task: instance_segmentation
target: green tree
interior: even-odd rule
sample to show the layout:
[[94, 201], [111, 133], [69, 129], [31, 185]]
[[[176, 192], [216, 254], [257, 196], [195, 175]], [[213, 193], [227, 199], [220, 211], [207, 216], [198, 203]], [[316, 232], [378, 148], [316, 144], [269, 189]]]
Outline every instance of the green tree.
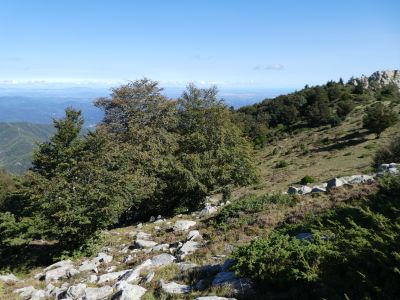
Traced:
[[13, 244], [27, 242], [32, 239], [41, 238], [58, 241], [60, 248], [71, 251], [84, 247], [97, 238], [99, 231], [117, 222], [119, 217], [129, 205], [138, 183], [134, 174], [129, 176], [125, 173], [120, 171], [115, 163], [115, 157], [109, 155], [112, 146], [98, 135], [91, 133], [85, 136], [80, 136], [79, 132], [83, 122], [80, 112], [70, 109], [66, 109], [66, 118], [55, 121], [57, 131], [50, 141], [39, 146], [34, 156], [35, 160], [33, 167], [24, 178], [22, 184], [14, 198], [21, 207], [20, 211], [8, 211], [1, 214], [1, 222], [0, 227], [6, 238], [6, 243]]
[[201, 197], [212, 191], [219, 190], [228, 185], [246, 185], [255, 181], [258, 176], [252, 158], [250, 145], [246, 139], [241, 136], [241, 131], [233, 122], [233, 117], [232, 113], [217, 96], [217, 88], [200, 89], [190, 84], [179, 100], [180, 120], [178, 130], [180, 138], [178, 160], [189, 180], [190, 186], [183, 190], [181, 195], [186, 203], [194, 202], [192, 206], [199, 205], [193, 199], [191, 188], [195, 188], [196, 194]]
[[377, 138], [379, 138], [382, 132], [386, 129], [394, 125], [398, 120], [398, 114], [387, 107], [383, 103], [379, 102], [367, 108], [363, 120], [363, 127], [376, 134]]

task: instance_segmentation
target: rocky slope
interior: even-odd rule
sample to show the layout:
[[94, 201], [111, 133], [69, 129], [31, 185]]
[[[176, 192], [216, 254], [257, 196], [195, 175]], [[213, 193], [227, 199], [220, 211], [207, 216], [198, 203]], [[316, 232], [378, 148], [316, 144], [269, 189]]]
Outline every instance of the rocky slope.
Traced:
[[356, 85], [361, 84], [366, 88], [373, 88], [371, 89], [381, 88], [385, 86], [390, 84], [394, 84], [398, 86], [400, 90], [400, 70], [386, 70], [384, 71], [377, 71], [372, 74], [369, 76], [362, 75], [360, 78], [351, 79], [348, 83], [358, 86]]
[[[106, 242], [98, 254], [91, 258], [73, 260], [69, 259], [60, 261], [44, 268], [36, 269], [22, 279], [10, 273], [0, 276], [0, 282], [5, 283], [6, 289], [3, 299], [25, 299], [104, 300], [164, 299], [169, 296], [178, 299], [218, 300], [227, 299], [236, 299], [227, 297], [237, 297], [252, 300], [253, 284], [250, 279], [237, 277], [231, 269], [233, 262], [228, 256], [234, 245], [226, 245], [221, 254], [215, 255], [210, 248], [212, 227], [209, 222], [223, 207], [231, 205], [230, 201], [222, 202], [214, 198], [209, 198], [203, 210], [187, 215], [179, 215], [167, 220], [161, 216], [153, 217], [147, 223], [140, 223], [133, 227], [128, 227], [104, 232]], [[324, 193], [332, 189], [346, 186], [369, 185], [374, 184], [375, 178], [387, 173], [399, 174], [400, 164], [382, 164], [377, 173], [372, 175], [358, 175], [334, 178], [318, 189], [306, 186], [289, 188], [289, 193], [300, 195], [298, 201], [298, 207], [303, 207], [308, 201], [320, 201], [320, 199], [306, 198], [308, 193]], [[308, 237], [307, 232], [298, 236], [300, 240]]]

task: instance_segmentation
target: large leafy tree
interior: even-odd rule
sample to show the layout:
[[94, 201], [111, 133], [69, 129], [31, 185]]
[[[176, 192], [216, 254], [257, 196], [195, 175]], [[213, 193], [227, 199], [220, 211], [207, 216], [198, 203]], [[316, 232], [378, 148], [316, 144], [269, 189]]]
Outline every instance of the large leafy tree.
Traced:
[[[217, 191], [228, 185], [244, 185], [254, 182], [257, 177], [256, 169], [253, 163], [249, 144], [233, 121], [232, 113], [217, 96], [218, 90], [214, 87], [207, 89], [200, 89], [190, 84], [179, 100], [179, 110], [180, 116], [178, 130], [180, 137], [178, 159], [186, 178], [185, 182], [188, 188], [194, 188], [196, 192], [195, 196], [192, 192], [187, 193], [181, 188], [182, 201], [190, 203], [191, 199], [195, 199], [213, 191]], [[197, 204], [194, 200], [191, 204]]]
[[177, 122], [177, 111], [176, 102], [170, 100], [162, 94], [162, 90], [157, 82], [146, 79], [142, 79], [126, 84], [114, 89], [110, 97], [97, 100], [96, 105], [105, 111], [105, 119], [98, 127], [98, 133], [106, 137], [118, 145], [112, 152], [114, 156], [122, 158], [115, 162], [128, 174], [141, 174], [139, 182], [143, 182], [136, 198], [141, 200], [132, 204], [130, 211], [125, 217], [132, 217], [138, 214], [144, 215], [152, 213], [165, 211], [169, 205], [164, 193], [169, 183], [172, 170], [176, 166], [175, 157], [178, 148], [176, 128]]

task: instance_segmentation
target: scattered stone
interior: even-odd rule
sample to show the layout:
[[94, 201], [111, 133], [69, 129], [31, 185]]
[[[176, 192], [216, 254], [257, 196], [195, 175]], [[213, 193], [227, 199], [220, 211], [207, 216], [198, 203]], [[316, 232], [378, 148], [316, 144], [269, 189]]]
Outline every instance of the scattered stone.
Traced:
[[152, 250], [157, 252], [158, 251], [168, 251], [169, 249], [169, 244], [160, 244], [155, 246], [154, 247], [153, 245]]
[[90, 283], [94, 283], [97, 282], [98, 278], [97, 275], [90, 275], [88, 279], [89, 284]]
[[327, 189], [338, 187], [340, 187], [347, 184], [356, 184], [367, 183], [371, 183], [375, 181], [373, 177], [374, 176], [366, 175], [354, 175], [352, 176], [347, 176], [343, 177], [335, 178], [332, 179], [327, 182]]
[[154, 216], [151, 216], [149, 222], [151, 223], [155, 221], [156, 220]]
[[193, 253], [200, 247], [198, 242], [192, 241], [187, 241], [179, 248], [178, 253], [179, 254], [183, 255], [182, 259], [185, 256]]
[[134, 285], [124, 282], [120, 282], [122, 283], [117, 284], [116, 289], [117, 287], [117, 292], [113, 295], [111, 299], [114, 300], [140, 300], [147, 290], [144, 288], [138, 285]]
[[313, 186], [311, 192], [312, 193], [325, 193], [326, 191], [326, 187], [320, 186]]
[[83, 297], [85, 294], [86, 284], [80, 283], [79, 283], [68, 288], [66, 292], [62, 294], [61, 299], [77, 299]]
[[151, 271], [153, 272], [149, 272], [146, 277], [145, 279], [145, 283], [150, 283], [153, 279], [155, 275], [155, 272]]
[[178, 220], [180, 221], [176, 221], [173, 227], [174, 232], [185, 231], [189, 230], [189, 228], [195, 226], [196, 224], [196, 222], [195, 221], [185, 220]]
[[99, 276], [98, 280], [98, 284], [100, 284], [112, 281], [119, 279], [120, 276], [122, 276], [128, 272], [132, 271], [130, 270], [132, 269], [127, 269], [129, 270], [126, 270], [115, 272], [104, 274], [100, 276]]
[[191, 286], [187, 285], [179, 284], [175, 282], [172, 282], [166, 283], [162, 280], [160, 280], [160, 282], [162, 290], [169, 294], [183, 294], [191, 292], [192, 290]]
[[46, 299], [47, 297], [46, 292], [43, 290], [35, 290], [30, 297], [30, 300], [37, 300]]
[[11, 274], [1, 275], [0, 276], [0, 281], [8, 283], [14, 283], [19, 281], [19, 280], [15, 275], [10, 273]]
[[111, 266], [105, 270], [107, 271], [105, 272], [109, 273], [113, 272], [118, 268], [115, 266]]
[[98, 273], [97, 264], [92, 261], [86, 260], [82, 262], [78, 269], [81, 272], [90, 271], [94, 271], [92, 272]]
[[129, 270], [123, 274], [119, 277], [118, 278], [118, 282], [126, 281], [127, 283], [131, 283], [138, 280], [140, 278], [140, 274], [142, 270], [151, 266], [152, 266], [152, 263], [150, 259], [148, 259], [133, 269]]
[[201, 240], [202, 238], [202, 237], [199, 231], [197, 230], [193, 230], [189, 232], [186, 238], [187, 241]]
[[198, 267], [198, 265], [194, 263], [186, 262], [179, 262], [181, 263], [177, 263], [177, 265], [181, 272], [185, 272], [191, 269]]
[[151, 265], [156, 267], [168, 265], [173, 263], [176, 259], [175, 257], [169, 254], [165, 253], [158, 255], [151, 258], [150, 263], [151, 261]]
[[143, 225], [142, 223], [138, 223], [136, 227], [139, 229], [140, 229], [144, 226]]
[[133, 256], [131, 255], [127, 255], [129, 256], [125, 256], [123, 259], [123, 263], [126, 263], [132, 260], [133, 258]]
[[136, 239], [133, 245], [134, 248], [139, 249], [147, 248], [151, 248], [157, 245], [157, 243], [153, 241], [144, 240], [140, 239]]
[[18, 294], [21, 298], [25, 299], [29, 299], [36, 290], [33, 286], [27, 286], [29, 287], [25, 287], [14, 290], [14, 293]]
[[201, 210], [199, 214], [201, 216], [205, 216], [213, 214], [217, 212], [219, 210], [214, 206], [207, 206]]
[[151, 234], [144, 232], [141, 231], [136, 234], [136, 238], [142, 240], [150, 240], [151, 238]]
[[109, 286], [102, 286], [104, 287], [94, 288], [90, 287], [85, 289], [85, 295], [83, 299], [86, 300], [106, 300], [113, 292], [113, 288]]

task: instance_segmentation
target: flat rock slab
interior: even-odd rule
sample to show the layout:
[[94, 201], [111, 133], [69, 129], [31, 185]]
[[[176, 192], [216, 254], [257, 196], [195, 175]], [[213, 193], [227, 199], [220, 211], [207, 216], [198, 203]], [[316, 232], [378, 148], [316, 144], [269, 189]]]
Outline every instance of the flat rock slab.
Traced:
[[168, 265], [173, 263], [176, 259], [175, 257], [170, 254], [164, 253], [155, 256], [151, 258], [151, 265], [156, 267]]
[[187, 220], [178, 220], [180, 221], [176, 221], [173, 227], [173, 230], [176, 232], [182, 231], [186, 231], [190, 228], [196, 225], [196, 223], [195, 221]]
[[111, 299], [114, 300], [140, 300], [147, 290], [139, 285], [135, 285], [124, 282], [121, 282], [123, 283], [117, 285], [117, 292], [113, 295]]
[[147, 248], [151, 248], [157, 245], [157, 243], [153, 241], [144, 240], [138, 239], [137, 238], [133, 245], [134, 248], [139, 249]]
[[187, 285], [179, 284], [175, 282], [173, 282], [165, 283], [162, 279], [160, 282], [162, 290], [169, 294], [183, 294], [191, 292], [192, 290], [191, 286]]

